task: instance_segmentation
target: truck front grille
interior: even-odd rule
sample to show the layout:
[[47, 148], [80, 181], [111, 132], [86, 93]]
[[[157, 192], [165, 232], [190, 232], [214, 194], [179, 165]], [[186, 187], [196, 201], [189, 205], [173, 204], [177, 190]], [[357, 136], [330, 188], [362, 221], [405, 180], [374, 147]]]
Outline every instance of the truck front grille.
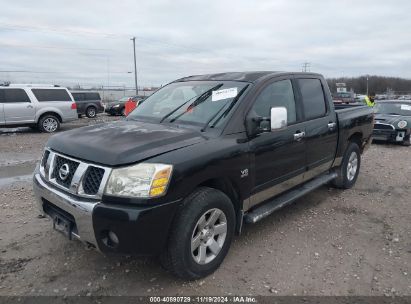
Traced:
[[95, 195], [98, 191], [102, 180], [104, 175], [105, 170], [104, 169], [92, 166], [89, 166], [85, 174], [85, 178], [83, 180], [83, 185], [84, 193], [88, 194], [89, 195]]
[[395, 127], [389, 124], [387, 124], [375, 123], [374, 125], [374, 129], [385, 130], [394, 130], [395, 128]]
[[[77, 169], [79, 165], [79, 162], [74, 161], [64, 158], [60, 156], [56, 156], [55, 160], [55, 164], [53, 172], [53, 176], [56, 180], [57, 183], [64, 187], [69, 188], [71, 184], [74, 174]], [[65, 175], [64, 175], [60, 172], [63, 168], [67, 170]]]
[[88, 163], [81, 160], [72, 158], [68, 156], [55, 152], [47, 148], [40, 163], [40, 174], [45, 180], [47, 182], [72, 194], [82, 197], [97, 199], [101, 199], [106, 184], [111, 172], [111, 168]]

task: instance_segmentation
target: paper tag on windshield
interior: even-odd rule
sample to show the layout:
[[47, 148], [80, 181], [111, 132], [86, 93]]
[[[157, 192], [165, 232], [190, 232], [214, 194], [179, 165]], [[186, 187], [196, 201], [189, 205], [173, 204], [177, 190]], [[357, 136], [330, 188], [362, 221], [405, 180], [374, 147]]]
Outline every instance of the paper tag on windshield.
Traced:
[[403, 104], [401, 106], [401, 110], [404, 110], [411, 111], [411, 105], [407, 105]]
[[212, 101], [217, 101], [230, 98], [233, 98], [237, 96], [238, 92], [237, 88], [229, 88], [227, 89], [218, 90], [216, 91], [212, 91]]

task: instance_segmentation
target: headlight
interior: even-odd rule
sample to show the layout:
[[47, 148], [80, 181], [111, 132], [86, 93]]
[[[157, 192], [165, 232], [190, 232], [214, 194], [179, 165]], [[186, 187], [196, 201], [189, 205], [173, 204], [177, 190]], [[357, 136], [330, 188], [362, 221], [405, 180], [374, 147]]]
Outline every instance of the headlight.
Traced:
[[113, 169], [106, 187], [105, 193], [109, 195], [124, 197], [131, 197], [152, 198], [161, 196], [165, 194], [171, 178], [172, 169], [172, 165], [160, 164], [142, 163], [137, 165], [117, 169]]
[[115, 105], [114, 104], [113, 108], [118, 108], [119, 106], [119, 104]]
[[399, 122], [398, 122], [397, 126], [402, 129], [406, 127], [407, 126], [407, 122], [403, 120]]

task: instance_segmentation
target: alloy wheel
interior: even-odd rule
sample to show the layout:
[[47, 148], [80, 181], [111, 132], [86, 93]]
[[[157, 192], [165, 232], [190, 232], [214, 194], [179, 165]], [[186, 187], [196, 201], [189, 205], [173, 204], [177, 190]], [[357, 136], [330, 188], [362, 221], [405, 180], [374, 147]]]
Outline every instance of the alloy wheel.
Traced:
[[227, 220], [223, 211], [217, 208], [213, 208], [205, 212], [199, 219], [196, 224], [192, 234], [191, 245], [191, 250], [192, 256], [195, 262], [202, 265], [209, 263], [215, 259], [223, 247], [227, 233]]

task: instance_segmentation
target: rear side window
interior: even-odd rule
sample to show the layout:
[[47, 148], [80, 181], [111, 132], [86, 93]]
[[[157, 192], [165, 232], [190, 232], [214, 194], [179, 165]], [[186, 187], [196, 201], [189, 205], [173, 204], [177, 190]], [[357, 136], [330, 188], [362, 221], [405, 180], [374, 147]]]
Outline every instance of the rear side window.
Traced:
[[297, 79], [301, 91], [305, 116], [307, 120], [325, 116], [326, 112], [326, 107], [323, 89], [322, 88], [321, 81], [318, 79]]
[[84, 93], [85, 97], [85, 100], [100, 100], [100, 96], [99, 93]]
[[67, 91], [63, 89], [32, 89], [32, 91], [35, 96], [39, 102], [56, 101], [72, 101]]
[[31, 102], [25, 91], [22, 89], [0, 89], [0, 103], [12, 103]]

